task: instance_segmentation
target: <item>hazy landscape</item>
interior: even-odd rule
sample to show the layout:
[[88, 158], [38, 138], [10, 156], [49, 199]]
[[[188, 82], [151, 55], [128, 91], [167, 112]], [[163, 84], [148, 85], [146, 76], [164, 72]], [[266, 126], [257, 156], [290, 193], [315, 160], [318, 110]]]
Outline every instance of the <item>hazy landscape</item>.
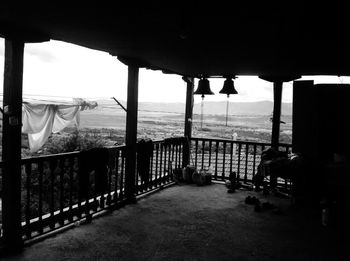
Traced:
[[[201, 103], [195, 104], [193, 110], [193, 123], [192, 128], [193, 137], [199, 137], [231, 139], [235, 136], [237, 140], [261, 142], [270, 142], [271, 138], [271, 130], [272, 126], [271, 119], [273, 107], [273, 103], [269, 101], [253, 102], [230, 102], [229, 111], [228, 123], [226, 127], [226, 101], [221, 102], [204, 102], [204, 108], [203, 123], [201, 129]], [[80, 125], [78, 129], [74, 127], [70, 127], [57, 134], [52, 134], [48, 142], [44, 146], [43, 150], [37, 153], [50, 153], [45, 151], [48, 146], [58, 153], [54, 147], [60, 146], [59, 143], [64, 143], [72, 133], [78, 133], [83, 136], [107, 145], [119, 145], [124, 144], [126, 119], [126, 112], [112, 99], [108, 100], [97, 100], [98, 106], [92, 110], [85, 110], [80, 112]], [[184, 130], [184, 119], [185, 103], [163, 103], [139, 102], [138, 125], [138, 139], [147, 138], [155, 140], [178, 136], [183, 136]], [[291, 143], [292, 139], [292, 108], [291, 103], [282, 104], [281, 128], [280, 143]], [[32, 155], [28, 149], [27, 135], [23, 134], [22, 144], [23, 150], [23, 156], [28, 156]], [[126, 107], [125, 102], [119, 101]]]
[[[226, 101], [220, 102], [204, 102], [203, 129], [201, 126], [200, 103], [194, 105], [193, 114], [193, 136], [232, 139], [234, 133], [237, 133], [237, 140], [243, 140], [269, 142], [272, 124], [270, 120], [273, 108], [273, 103], [268, 101], [256, 102], [234, 103], [230, 102], [229, 111], [228, 123], [226, 127]], [[183, 135], [184, 125], [184, 119], [185, 103], [143, 103], [139, 103], [138, 126], [138, 138], [161, 139], [167, 137]], [[114, 100], [102, 100], [98, 102], [99, 106], [93, 110], [82, 111], [80, 117], [80, 131], [93, 131], [102, 133], [106, 136], [110, 137], [119, 135], [118, 142], [122, 140], [125, 134], [126, 112], [118, 106]], [[281, 142], [287, 143], [291, 143], [292, 123], [292, 107], [290, 103], [284, 103], [282, 107], [282, 114], [281, 121], [286, 122], [281, 124]], [[121, 101], [122, 105], [126, 103]]]

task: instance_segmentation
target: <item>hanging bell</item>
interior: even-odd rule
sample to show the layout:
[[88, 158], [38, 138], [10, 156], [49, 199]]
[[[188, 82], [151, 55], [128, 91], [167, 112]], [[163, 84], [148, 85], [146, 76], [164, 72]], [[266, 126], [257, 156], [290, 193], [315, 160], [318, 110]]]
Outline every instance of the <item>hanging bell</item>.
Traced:
[[201, 79], [200, 79], [198, 83], [198, 87], [196, 91], [195, 90], [194, 94], [198, 94], [202, 95], [203, 98], [205, 94], [206, 95], [211, 95], [215, 94], [211, 91], [209, 81], [208, 79], [203, 78]]
[[222, 94], [227, 94], [228, 98], [230, 94], [238, 94], [238, 93], [235, 88], [234, 86], [234, 82], [233, 82], [232, 78], [226, 78], [226, 80], [224, 82], [223, 88], [218, 92]]

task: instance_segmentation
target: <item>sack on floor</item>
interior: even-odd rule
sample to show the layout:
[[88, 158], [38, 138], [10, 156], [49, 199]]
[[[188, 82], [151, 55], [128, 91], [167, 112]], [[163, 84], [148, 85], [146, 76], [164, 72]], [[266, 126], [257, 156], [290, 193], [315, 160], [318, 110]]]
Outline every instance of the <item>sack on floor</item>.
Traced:
[[202, 169], [198, 172], [193, 173], [193, 174], [192, 178], [195, 184], [196, 183], [198, 185], [207, 185], [211, 184], [212, 174], [212, 172], [210, 170]]
[[173, 170], [173, 180], [178, 183], [178, 182], [182, 182], [184, 181], [183, 174], [183, 169], [181, 168], [177, 168]]

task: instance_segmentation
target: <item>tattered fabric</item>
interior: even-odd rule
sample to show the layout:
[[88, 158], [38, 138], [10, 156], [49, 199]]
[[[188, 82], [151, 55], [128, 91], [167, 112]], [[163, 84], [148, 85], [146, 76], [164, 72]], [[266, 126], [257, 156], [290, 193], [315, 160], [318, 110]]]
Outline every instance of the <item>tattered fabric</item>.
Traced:
[[22, 129], [22, 133], [27, 133], [28, 135], [29, 146], [31, 152], [35, 152], [39, 150], [45, 143], [51, 134], [52, 133], [56, 133], [60, 131], [72, 123], [79, 127], [79, 113], [80, 107], [76, 105], [64, 105], [42, 104], [23, 104], [22, 111], [22, 120], [23, 124]]

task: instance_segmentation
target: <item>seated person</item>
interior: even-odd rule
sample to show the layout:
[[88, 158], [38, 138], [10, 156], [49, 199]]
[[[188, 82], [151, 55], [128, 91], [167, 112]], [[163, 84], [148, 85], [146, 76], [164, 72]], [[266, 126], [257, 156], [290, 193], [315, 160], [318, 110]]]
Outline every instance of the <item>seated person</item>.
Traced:
[[257, 173], [254, 178], [253, 182], [255, 186], [255, 190], [258, 191], [260, 190], [260, 186], [263, 184], [265, 177], [270, 176], [270, 186], [272, 190], [276, 191], [278, 178], [288, 179], [292, 179], [294, 184], [294, 180], [298, 179], [300, 172], [301, 163], [301, 159], [300, 155], [296, 154], [292, 154], [288, 156], [286, 152], [275, 151], [272, 147], [268, 149], [263, 151], [261, 155], [261, 161], [258, 167]]

